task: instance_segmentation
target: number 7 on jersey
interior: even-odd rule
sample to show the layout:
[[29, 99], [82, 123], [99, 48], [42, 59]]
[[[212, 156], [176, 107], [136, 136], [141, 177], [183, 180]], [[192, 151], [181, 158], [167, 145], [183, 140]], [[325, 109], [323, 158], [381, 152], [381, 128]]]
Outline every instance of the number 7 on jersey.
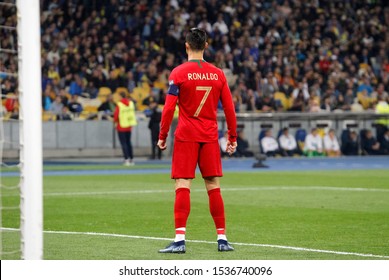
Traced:
[[212, 88], [213, 87], [201, 86], [197, 86], [196, 89], [196, 91], [205, 91], [205, 93], [194, 115], [194, 117], [198, 117], [198, 116], [208, 97], [210, 92], [211, 92]]

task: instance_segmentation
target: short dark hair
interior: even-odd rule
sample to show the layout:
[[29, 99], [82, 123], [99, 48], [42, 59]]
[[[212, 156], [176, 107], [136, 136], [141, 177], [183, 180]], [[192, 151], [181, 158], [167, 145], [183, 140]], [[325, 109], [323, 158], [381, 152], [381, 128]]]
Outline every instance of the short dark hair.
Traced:
[[196, 51], [200, 51], [204, 50], [206, 45], [207, 39], [207, 35], [205, 31], [205, 30], [198, 28], [191, 28], [187, 34], [186, 35], [186, 41], [189, 45], [192, 50]]
[[119, 94], [122, 98], [126, 98], [126, 93], [124, 91], [120, 91]]

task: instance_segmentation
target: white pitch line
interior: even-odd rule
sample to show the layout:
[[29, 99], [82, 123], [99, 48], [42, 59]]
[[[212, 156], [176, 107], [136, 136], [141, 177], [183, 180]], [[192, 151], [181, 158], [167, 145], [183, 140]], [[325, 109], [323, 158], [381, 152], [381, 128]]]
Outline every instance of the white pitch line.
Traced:
[[[222, 192], [235, 191], [258, 191], [281, 190], [288, 190], [295, 191], [293, 190], [304, 191], [313, 191], [317, 190], [330, 191], [340, 191], [363, 192], [389, 192], [389, 189], [367, 188], [330, 187], [324, 186], [310, 186], [306, 187], [302, 186], [272, 186], [266, 187], [253, 187], [231, 188], [222, 188]], [[175, 191], [172, 189], [167, 189], [165, 190], [134, 190], [112, 191], [88, 192], [52, 192], [44, 193], [44, 196], [76, 196], [99, 195], [132, 194], [141, 194], [164, 193], [171, 193]], [[196, 189], [192, 188], [190, 192], [203, 192], [205, 189]]]
[[102, 195], [129, 194], [142, 194], [157, 193], [161, 193], [174, 192], [174, 190], [130, 190], [126, 191], [110, 191], [90, 192], [70, 192], [48, 193], [44, 193], [44, 196], [79, 196], [98, 195]]
[[[317, 253], [333, 254], [338, 255], [346, 255], [362, 257], [375, 258], [389, 259], [389, 256], [383, 255], [378, 255], [362, 253], [349, 252], [326, 250], [308, 248], [289, 246], [277, 245], [267, 244], [245, 243], [234, 242], [230, 242], [231, 244], [241, 246], [261, 247], [281, 249], [288, 250], [301, 251]], [[106, 233], [86, 232], [81, 232], [59, 231], [44, 231], [44, 233], [51, 234], [79, 235], [97, 236], [114, 237], [136, 239], [156, 240], [163, 241], [171, 241], [171, 238], [154, 237], [142, 236], [131, 235], [117, 234]], [[187, 242], [199, 243], [210, 244], [215, 244], [216, 242], [201, 240], [187, 240]], [[1, 230], [16, 231], [20, 231], [20, 229], [12, 228], [0, 228]]]

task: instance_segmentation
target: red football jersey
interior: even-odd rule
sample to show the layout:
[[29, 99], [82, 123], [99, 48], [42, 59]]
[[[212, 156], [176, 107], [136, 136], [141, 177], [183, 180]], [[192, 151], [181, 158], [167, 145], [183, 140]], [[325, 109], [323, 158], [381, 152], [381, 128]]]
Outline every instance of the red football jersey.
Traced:
[[179, 116], [178, 123], [175, 134], [176, 139], [182, 141], [208, 142], [217, 141], [218, 137], [217, 108], [220, 99], [226, 118], [229, 134], [229, 141], [236, 141], [236, 118], [234, 106], [230, 90], [223, 71], [213, 65], [202, 60], [191, 60], [173, 69], [169, 78], [169, 87], [162, 115], [161, 123], [161, 127], [159, 139], [166, 140], [177, 102], [179, 107]]

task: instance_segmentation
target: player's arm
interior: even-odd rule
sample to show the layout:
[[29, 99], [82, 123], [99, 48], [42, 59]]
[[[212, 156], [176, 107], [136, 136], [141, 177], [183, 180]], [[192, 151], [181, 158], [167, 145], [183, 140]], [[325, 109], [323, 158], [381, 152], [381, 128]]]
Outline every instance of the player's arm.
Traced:
[[228, 132], [227, 150], [226, 150], [230, 155], [235, 152], [237, 145], [236, 138], [237, 140], [237, 131], [236, 133], [237, 127], [235, 109], [232, 97], [227, 81], [225, 81], [222, 91], [221, 96], [221, 100], [227, 124]]
[[174, 115], [178, 98], [179, 88], [178, 86], [174, 84], [174, 80], [169, 78], [170, 82], [168, 92], [165, 103], [162, 113], [160, 128], [159, 140], [157, 144], [160, 149], [164, 150], [167, 148], [166, 141], [168, 134]]

